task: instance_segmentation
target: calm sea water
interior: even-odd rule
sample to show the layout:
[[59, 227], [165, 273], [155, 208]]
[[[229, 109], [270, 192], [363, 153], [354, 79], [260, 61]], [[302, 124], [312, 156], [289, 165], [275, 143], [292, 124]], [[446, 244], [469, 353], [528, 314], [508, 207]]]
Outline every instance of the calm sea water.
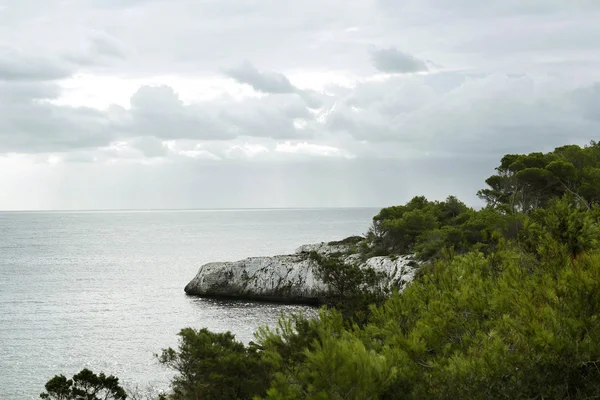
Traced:
[[208, 328], [215, 331], [232, 331], [241, 341], [249, 342], [257, 326], [274, 323], [282, 311], [298, 311], [306, 307], [203, 299], [186, 296], [182, 290], [201, 264], [212, 261], [235, 260], [250, 256], [290, 253], [301, 244], [332, 240], [365, 232], [376, 209], [313, 209], [307, 210], [150, 211], [112, 212], [36, 212], [0, 213], [0, 400], [37, 399], [45, 382], [59, 372], [69, 376], [85, 367], [117, 375], [126, 386], [154, 390], [165, 388], [172, 373], [157, 364], [153, 355], [163, 348], [177, 345], [177, 333], [182, 327]]

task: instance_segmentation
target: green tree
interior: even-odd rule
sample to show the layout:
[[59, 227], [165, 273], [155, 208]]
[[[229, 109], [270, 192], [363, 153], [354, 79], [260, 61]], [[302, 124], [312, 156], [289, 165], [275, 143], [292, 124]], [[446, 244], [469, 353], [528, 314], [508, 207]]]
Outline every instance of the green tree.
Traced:
[[309, 255], [316, 263], [316, 275], [327, 285], [329, 289], [325, 302], [327, 306], [337, 308], [346, 319], [359, 323], [364, 323], [368, 318], [370, 306], [374, 304], [381, 304], [389, 294], [389, 289], [387, 285], [386, 274], [361, 265], [360, 262], [349, 262], [337, 256], [324, 257], [315, 252]]
[[127, 399], [127, 395], [125, 391], [119, 384], [119, 379], [111, 375], [107, 377], [103, 372], [98, 375], [87, 369], [83, 369], [72, 377], [72, 379], [68, 379], [63, 375], [56, 375], [45, 384], [46, 391], [40, 394], [41, 399], [58, 400], [123, 400]]
[[563, 247], [571, 259], [575, 259], [586, 252], [597, 247], [600, 239], [600, 225], [597, 217], [585, 208], [572, 196], [566, 195], [560, 199], [555, 199], [545, 208], [532, 215], [533, 224], [530, 228], [531, 234], [530, 240], [534, 240], [539, 250], [559, 246]]
[[475, 210], [468, 207], [453, 196], [449, 196], [444, 202], [428, 201], [421, 197], [416, 197], [404, 206], [397, 206], [384, 209], [374, 218], [373, 228], [367, 237], [371, 244], [367, 251], [367, 256], [395, 253], [404, 254], [415, 254], [422, 262], [443, 256], [444, 252], [450, 250], [458, 254], [462, 254], [475, 249], [488, 253], [502, 240], [516, 237], [523, 219], [519, 214], [503, 213], [493, 206], [489, 206], [481, 210]]
[[223, 333], [213, 333], [206, 329], [197, 330], [190, 328], [180, 330], [180, 342], [177, 350], [170, 348], [164, 349], [158, 358], [160, 363], [172, 369], [178, 373], [172, 381], [172, 388], [173, 392], [169, 397], [174, 400], [204, 400], [251, 399], [255, 395], [263, 393], [268, 386], [270, 375], [269, 366], [263, 360], [257, 348], [252, 346], [248, 347], [242, 343], [235, 340], [234, 335], [229, 332]]
[[305, 356], [302, 362], [288, 369], [286, 373], [278, 373], [264, 399], [296, 399], [300, 398], [309, 399], [378, 399], [394, 380], [396, 369], [393, 364], [392, 360], [366, 347], [362, 340], [357, 336], [346, 330], [346, 325], [341, 314], [334, 310], [323, 310], [320, 314], [320, 322], [316, 327], [316, 338], [310, 348], [305, 350]]
[[511, 213], [522, 212], [528, 213], [534, 210], [545, 206], [554, 198], [560, 197], [565, 194], [570, 194], [588, 208], [600, 202], [600, 145], [592, 141], [588, 146], [582, 147], [575, 145], [562, 146], [549, 153], [511, 154], [503, 157], [500, 164], [496, 169], [497, 173], [486, 180], [488, 187], [479, 191], [478, 196], [494, 207]]

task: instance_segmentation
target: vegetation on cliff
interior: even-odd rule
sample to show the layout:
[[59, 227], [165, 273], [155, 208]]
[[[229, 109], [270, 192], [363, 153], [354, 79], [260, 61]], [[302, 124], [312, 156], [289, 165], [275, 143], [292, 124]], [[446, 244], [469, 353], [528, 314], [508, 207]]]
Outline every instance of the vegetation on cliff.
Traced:
[[416, 197], [404, 205], [385, 208], [373, 219], [373, 225], [364, 242], [353, 242], [365, 256], [416, 254], [420, 261], [419, 273], [407, 288], [383, 298], [369, 299], [370, 291], [361, 289], [365, 279], [354, 268], [341, 266], [335, 259], [320, 259], [326, 279], [341, 283], [342, 292], [357, 297], [345, 303], [342, 295], [323, 308], [316, 320], [293, 315], [282, 318], [275, 329], [259, 328], [255, 342], [245, 347], [230, 334], [216, 334], [203, 330], [183, 329], [178, 349], [166, 349], [158, 359], [178, 372], [165, 399], [465, 399], [591, 399], [600, 397], [600, 145], [593, 141], [588, 147], [563, 146], [547, 154], [506, 155], [479, 195], [488, 204], [481, 210], [472, 209], [452, 196], [441, 202]]

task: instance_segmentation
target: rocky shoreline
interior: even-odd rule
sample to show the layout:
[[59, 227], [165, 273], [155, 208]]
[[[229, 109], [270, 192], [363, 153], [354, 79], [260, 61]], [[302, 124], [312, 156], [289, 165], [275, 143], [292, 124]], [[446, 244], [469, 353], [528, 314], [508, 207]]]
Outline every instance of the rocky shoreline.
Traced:
[[411, 257], [390, 257], [386, 256], [372, 257], [362, 261], [359, 255], [352, 253], [350, 245], [333, 243], [321, 243], [301, 246], [292, 254], [267, 257], [252, 257], [232, 262], [215, 262], [202, 265], [196, 275], [186, 286], [184, 290], [189, 295], [214, 298], [224, 298], [317, 305], [323, 303], [331, 289], [319, 278], [317, 271], [317, 262], [309, 256], [313, 252], [322, 256], [341, 255], [344, 262], [357, 264], [361, 268], [371, 268], [378, 272], [383, 272], [385, 276], [382, 284], [391, 287], [403, 288], [405, 284], [411, 281], [414, 275], [414, 264]]

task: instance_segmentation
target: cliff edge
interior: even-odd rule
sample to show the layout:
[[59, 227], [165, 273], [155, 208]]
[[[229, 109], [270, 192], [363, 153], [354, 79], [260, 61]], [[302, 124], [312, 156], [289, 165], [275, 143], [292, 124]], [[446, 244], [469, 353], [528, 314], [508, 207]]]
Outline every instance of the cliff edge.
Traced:
[[220, 297], [290, 303], [319, 304], [323, 302], [330, 290], [319, 276], [317, 262], [310, 256], [313, 252], [322, 256], [341, 255], [344, 262], [355, 263], [361, 268], [371, 268], [378, 272], [382, 272], [385, 277], [382, 284], [389, 287], [395, 286], [401, 289], [408, 282], [412, 280], [414, 273], [412, 258], [407, 256], [394, 258], [388, 257], [373, 257], [361, 262], [359, 254], [351, 254], [347, 245], [332, 242], [300, 246], [294, 254], [266, 257], [253, 257], [233, 262], [215, 262], [202, 265], [196, 275], [184, 288], [186, 294], [204, 297]]

